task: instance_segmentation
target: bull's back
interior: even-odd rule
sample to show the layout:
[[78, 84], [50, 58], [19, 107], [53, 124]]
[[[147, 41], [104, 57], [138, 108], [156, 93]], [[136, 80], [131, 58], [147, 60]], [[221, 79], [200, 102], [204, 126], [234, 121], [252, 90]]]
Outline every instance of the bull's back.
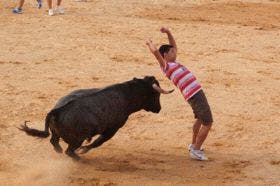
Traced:
[[78, 135], [82, 133], [101, 133], [105, 130], [109, 128], [119, 127], [121, 125], [126, 121], [127, 115], [124, 109], [125, 105], [125, 98], [121, 93], [117, 92], [108, 92], [104, 91], [104, 92], [92, 95], [84, 96], [67, 103], [67, 105], [63, 105], [63, 109], [60, 109], [56, 117], [57, 124], [59, 128], [63, 128], [65, 132], [77, 133]]
[[61, 98], [60, 98], [56, 104], [53, 109], [57, 109], [62, 107], [69, 103], [70, 102], [78, 99], [84, 96], [87, 96], [91, 94], [95, 93], [101, 89], [95, 88], [91, 88], [93, 89], [82, 89], [76, 90]]

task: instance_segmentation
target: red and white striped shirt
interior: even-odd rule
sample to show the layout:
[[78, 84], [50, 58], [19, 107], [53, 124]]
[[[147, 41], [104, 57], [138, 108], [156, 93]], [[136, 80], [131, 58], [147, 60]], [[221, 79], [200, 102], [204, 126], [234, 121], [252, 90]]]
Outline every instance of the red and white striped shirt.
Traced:
[[167, 77], [168, 78], [175, 84], [175, 86], [179, 88], [185, 99], [186, 100], [190, 99], [193, 96], [200, 90], [202, 89], [201, 85], [199, 83], [196, 78], [189, 70], [179, 63], [175, 61], [175, 62], [167, 62], [165, 68], [162, 68], [163, 71]]

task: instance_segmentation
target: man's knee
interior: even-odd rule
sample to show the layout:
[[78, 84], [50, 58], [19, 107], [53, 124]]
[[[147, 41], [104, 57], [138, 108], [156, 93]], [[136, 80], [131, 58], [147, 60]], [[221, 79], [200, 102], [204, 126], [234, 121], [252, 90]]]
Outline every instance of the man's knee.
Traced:
[[205, 128], [206, 127], [210, 129], [212, 126], [212, 122], [202, 122], [202, 124]]

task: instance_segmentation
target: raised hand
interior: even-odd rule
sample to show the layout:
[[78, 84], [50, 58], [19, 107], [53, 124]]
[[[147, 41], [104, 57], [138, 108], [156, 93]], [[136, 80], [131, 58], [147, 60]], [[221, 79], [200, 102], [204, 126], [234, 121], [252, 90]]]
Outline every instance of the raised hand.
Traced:
[[154, 45], [151, 39], [150, 39], [146, 41], [146, 44], [149, 48], [152, 53], [155, 53], [157, 50], [156, 46]]
[[169, 29], [165, 27], [161, 27], [160, 31], [163, 33], [170, 33], [170, 30]]

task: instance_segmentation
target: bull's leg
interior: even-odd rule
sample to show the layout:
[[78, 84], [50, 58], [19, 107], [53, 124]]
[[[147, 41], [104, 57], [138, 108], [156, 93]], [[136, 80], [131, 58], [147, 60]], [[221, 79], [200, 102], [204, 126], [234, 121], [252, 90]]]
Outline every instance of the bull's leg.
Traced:
[[101, 134], [102, 135], [98, 137], [92, 144], [88, 145], [90, 148], [94, 148], [98, 147], [108, 140], [112, 138], [118, 130], [119, 129], [111, 129], [113, 130], [108, 130]]
[[59, 137], [56, 133], [52, 131], [52, 135], [50, 141], [50, 142], [53, 146], [55, 151], [59, 153], [62, 153], [63, 150], [59, 143]]
[[80, 158], [75, 152], [75, 150], [79, 148], [81, 146], [82, 142], [81, 140], [81, 142], [77, 142], [69, 144], [69, 145], [65, 152], [66, 154], [75, 160], [79, 160]]
[[85, 146], [82, 146], [79, 151], [79, 153], [83, 154], [89, 151], [90, 149], [98, 147], [108, 140], [111, 139], [118, 130], [119, 129], [109, 129], [111, 130], [107, 130], [100, 135], [96, 140], [89, 145]]

